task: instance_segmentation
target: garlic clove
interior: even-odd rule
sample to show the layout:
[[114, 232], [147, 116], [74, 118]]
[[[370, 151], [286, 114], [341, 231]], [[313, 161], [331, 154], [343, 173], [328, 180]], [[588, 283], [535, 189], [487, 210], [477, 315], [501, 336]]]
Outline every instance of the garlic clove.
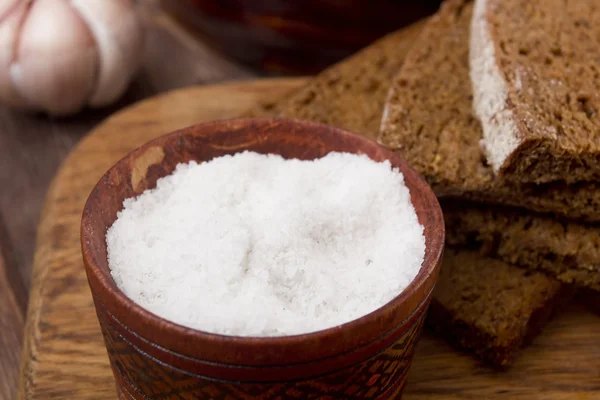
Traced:
[[19, 32], [28, 10], [28, 2], [24, 0], [2, 0], [0, 3], [0, 101], [11, 106], [23, 108], [27, 106], [27, 102], [22, 98], [13, 85], [10, 73], [10, 67], [15, 57], [15, 45]]
[[13, 11], [13, 8], [19, 3], [25, 4], [27, 2], [24, 0], [0, 0], [0, 22], [3, 22], [4, 18]]
[[16, 61], [11, 65], [11, 75], [18, 92], [31, 103], [54, 115], [66, 115], [77, 111], [84, 107], [94, 88], [98, 55], [94, 40], [85, 23], [66, 0], [36, 0], [32, 5], [21, 31], [17, 49]]
[[89, 106], [98, 107], [106, 105], [114, 101], [124, 93], [132, 76], [140, 65], [143, 47], [143, 28], [131, 1], [127, 0], [71, 0], [73, 6], [87, 23], [97, 44], [99, 55], [99, 75], [95, 89], [89, 101]]

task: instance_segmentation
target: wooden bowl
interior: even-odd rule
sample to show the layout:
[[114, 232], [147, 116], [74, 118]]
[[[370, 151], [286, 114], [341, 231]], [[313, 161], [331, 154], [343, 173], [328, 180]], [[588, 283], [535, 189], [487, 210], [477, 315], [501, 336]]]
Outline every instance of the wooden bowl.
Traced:
[[[363, 137], [334, 127], [302, 121], [260, 118], [220, 121], [189, 127], [158, 138], [133, 151], [114, 165], [100, 180], [91, 193], [84, 208], [81, 229], [82, 252], [89, 283], [119, 393], [123, 399], [182, 399], [305, 399], [312, 398], [343, 399], [398, 399], [402, 391], [440, 266], [445, 234], [441, 209], [431, 189], [398, 155]], [[403, 173], [420, 222], [424, 227], [426, 250], [423, 265], [413, 282], [393, 300], [375, 311], [343, 325], [309, 334], [268, 338], [224, 336], [183, 327], [152, 314], [134, 303], [119, 290], [111, 277], [108, 266], [105, 233], [115, 220], [124, 200], [155, 186], [157, 179], [171, 173], [177, 164], [193, 160], [202, 161], [244, 150], [279, 154], [286, 158], [311, 159], [319, 158], [332, 151], [366, 154], [375, 161], [388, 160]]]

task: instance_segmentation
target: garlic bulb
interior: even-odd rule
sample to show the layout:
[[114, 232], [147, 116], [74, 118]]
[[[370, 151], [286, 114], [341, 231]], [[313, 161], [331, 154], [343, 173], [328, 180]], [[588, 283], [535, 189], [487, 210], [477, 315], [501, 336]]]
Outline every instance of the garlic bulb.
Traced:
[[114, 102], [124, 93], [141, 60], [143, 48], [143, 29], [131, 0], [0, 0], [0, 102], [19, 108], [44, 111], [52, 115], [66, 115], [75, 113], [85, 107], [102, 107]]

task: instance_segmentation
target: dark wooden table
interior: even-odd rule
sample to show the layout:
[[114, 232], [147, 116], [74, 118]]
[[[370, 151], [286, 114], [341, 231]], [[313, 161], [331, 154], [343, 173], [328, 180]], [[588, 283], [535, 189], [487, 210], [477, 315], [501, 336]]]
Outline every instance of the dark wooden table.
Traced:
[[257, 73], [227, 60], [209, 48], [161, 11], [154, 0], [146, 0], [139, 6], [146, 25], [146, 49], [141, 70], [123, 99], [108, 109], [84, 112], [74, 117], [59, 119], [53, 119], [40, 115], [32, 115], [0, 107], [0, 399], [13, 399], [18, 375], [21, 351], [21, 342], [26, 310], [35, 242], [36, 226], [47, 188], [62, 160], [88, 131], [110, 114], [131, 103], [155, 94], [180, 87], [256, 77]]

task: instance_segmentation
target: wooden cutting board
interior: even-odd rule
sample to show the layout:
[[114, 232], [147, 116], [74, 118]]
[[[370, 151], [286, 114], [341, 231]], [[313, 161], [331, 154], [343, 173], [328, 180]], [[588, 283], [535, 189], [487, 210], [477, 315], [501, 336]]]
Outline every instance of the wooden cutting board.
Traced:
[[[261, 99], [285, 93], [301, 84], [303, 80], [265, 80], [186, 89], [169, 93], [138, 103], [111, 117], [86, 137], [64, 163], [49, 190], [39, 227], [19, 393], [20, 399], [116, 399], [115, 388], [81, 260], [79, 240], [79, 226], [82, 207], [94, 184], [111, 165], [131, 150], [156, 136], [197, 122], [234, 117]], [[469, 355], [453, 350], [443, 341], [425, 334], [419, 344], [404, 398], [409, 400], [424, 399], [600, 399], [600, 317], [574, 305], [556, 318], [529, 348], [525, 349], [512, 367], [504, 372], [497, 372], [481, 365]]]

